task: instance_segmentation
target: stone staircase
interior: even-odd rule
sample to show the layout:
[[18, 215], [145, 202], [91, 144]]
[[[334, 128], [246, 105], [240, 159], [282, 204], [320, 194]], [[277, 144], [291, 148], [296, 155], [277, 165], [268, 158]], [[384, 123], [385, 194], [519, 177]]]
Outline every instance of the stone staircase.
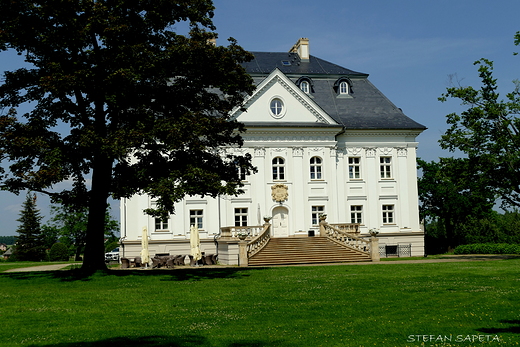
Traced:
[[347, 248], [328, 240], [326, 237], [288, 237], [284, 238], [271, 238], [268, 244], [259, 252], [249, 259], [249, 266], [260, 266], [273, 265], [296, 264], [329, 263], [350, 262], [371, 261], [370, 255], [365, 254], [353, 249]]

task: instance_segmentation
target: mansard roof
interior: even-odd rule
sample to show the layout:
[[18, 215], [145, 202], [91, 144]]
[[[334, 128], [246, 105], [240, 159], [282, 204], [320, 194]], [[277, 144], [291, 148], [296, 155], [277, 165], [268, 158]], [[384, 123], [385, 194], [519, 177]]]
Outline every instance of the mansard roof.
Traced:
[[247, 72], [252, 75], [259, 74], [270, 74], [276, 67], [286, 75], [295, 74], [302, 76], [307, 74], [318, 75], [335, 75], [358, 76], [369, 76], [366, 74], [354, 71], [342, 67], [311, 55], [308, 61], [302, 61], [297, 53], [263, 52], [251, 52], [255, 58], [251, 61], [243, 64]]
[[[242, 65], [253, 78], [258, 86], [273, 70], [278, 69], [295, 84], [302, 76], [312, 80], [312, 91], [311, 96], [313, 100], [320, 107], [332, 118], [346, 129], [372, 130], [379, 129], [426, 130], [425, 126], [414, 121], [407, 116], [368, 80], [368, 74], [351, 70], [310, 55], [308, 61], [301, 60], [297, 53], [252, 52], [254, 59]], [[336, 93], [338, 81], [342, 79], [348, 81], [351, 91], [348, 95], [340, 95]]]

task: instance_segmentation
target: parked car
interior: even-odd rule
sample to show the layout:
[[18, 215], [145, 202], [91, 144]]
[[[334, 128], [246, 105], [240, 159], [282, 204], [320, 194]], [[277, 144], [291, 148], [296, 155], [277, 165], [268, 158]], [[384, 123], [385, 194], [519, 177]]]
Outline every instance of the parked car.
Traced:
[[119, 261], [119, 248], [116, 248], [110, 252], [105, 253], [105, 261], [109, 262], [110, 261]]

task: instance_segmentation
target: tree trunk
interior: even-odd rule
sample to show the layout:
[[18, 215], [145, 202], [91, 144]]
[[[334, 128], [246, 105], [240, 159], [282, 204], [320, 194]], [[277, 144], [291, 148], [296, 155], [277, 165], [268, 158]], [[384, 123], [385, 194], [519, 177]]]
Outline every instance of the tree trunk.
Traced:
[[112, 170], [112, 161], [105, 156], [100, 154], [94, 160], [92, 175], [92, 185], [89, 200], [89, 207], [87, 225], [85, 250], [83, 264], [81, 270], [87, 274], [91, 274], [99, 270], [106, 271], [107, 269], [104, 256], [105, 252], [104, 243], [104, 239], [105, 217], [108, 200]]
[[455, 245], [454, 232], [454, 228], [455, 228], [449, 217], [446, 217], [444, 221], [445, 223], [445, 230], [447, 242], [447, 248], [448, 252], [450, 252], [454, 249]]
[[82, 260], [81, 255], [81, 251], [83, 248], [83, 246], [81, 245], [75, 245], [75, 261], [80, 261]]

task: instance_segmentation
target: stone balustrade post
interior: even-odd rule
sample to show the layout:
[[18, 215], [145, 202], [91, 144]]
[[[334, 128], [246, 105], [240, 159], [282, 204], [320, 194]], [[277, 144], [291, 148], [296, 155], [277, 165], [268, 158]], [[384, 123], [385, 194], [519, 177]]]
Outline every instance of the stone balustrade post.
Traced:
[[247, 244], [248, 242], [244, 240], [240, 240], [238, 243], [239, 249], [239, 266], [242, 267], [247, 267], [248, 265], [247, 248]]
[[269, 234], [271, 232], [270, 229], [271, 226], [269, 222], [266, 221], [263, 225], [264, 230], [266, 228], [268, 228], [269, 232], [268, 230]]
[[320, 236], [322, 237], [326, 237], [326, 232], [325, 225], [329, 224], [324, 220], [320, 220], [319, 224]]
[[229, 227], [221, 227], [221, 233], [220, 238], [223, 239], [227, 239], [232, 237], [231, 228]]
[[370, 242], [371, 258], [373, 262], [377, 262], [380, 261], [379, 246], [379, 240], [377, 237], [373, 236], [371, 237], [370, 238]]

